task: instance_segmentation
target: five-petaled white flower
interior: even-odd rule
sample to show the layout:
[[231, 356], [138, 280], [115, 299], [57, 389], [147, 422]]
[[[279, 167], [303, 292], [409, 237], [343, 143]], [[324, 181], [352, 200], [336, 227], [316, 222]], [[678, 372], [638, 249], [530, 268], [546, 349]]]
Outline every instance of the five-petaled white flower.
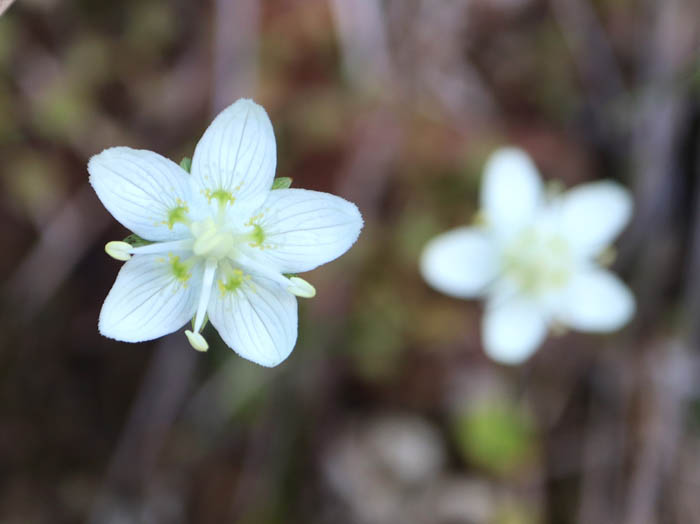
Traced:
[[457, 228], [433, 238], [425, 247], [420, 264], [423, 277], [436, 290], [460, 298], [486, 297], [485, 315], [482, 322], [482, 338], [487, 355], [498, 361], [515, 365], [528, 358], [544, 340], [550, 325], [559, 325], [588, 332], [609, 332], [619, 328], [629, 321], [635, 310], [634, 298], [626, 286], [613, 274], [600, 266], [596, 259], [607, 251], [611, 243], [630, 220], [632, 201], [628, 191], [612, 181], [588, 183], [558, 195], [547, 195], [535, 167], [527, 154], [515, 148], [505, 148], [494, 153], [487, 163], [481, 190], [481, 225]]
[[194, 349], [205, 350], [209, 347], [201, 332], [207, 316], [228, 346], [245, 358], [264, 366], [275, 366], [287, 358], [297, 339], [297, 296], [314, 297], [315, 288], [294, 274], [313, 269], [344, 254], [356, 240], [364, 222], [355, 204], [330, 194], [300, 189], [272, 189], [276, 164], [276, 146], [272, 125], [263, 107], [242, 98], [219, 114], [196, 145], [190, 174], [173, 162], [153, 152], [122, 147], [107, 149], [89, 160], [90, 181], [102, 203], [119, 222], [151, 244], [136, 247], [124, 242], [109, 242], [105, 248], [112, 257], [126, 261], [104, 303], [99, 317], [99, 330], [105, 336], [127, 342], [145, 341], [172, 333], [192, 318], [194, 328], [185, 332]]

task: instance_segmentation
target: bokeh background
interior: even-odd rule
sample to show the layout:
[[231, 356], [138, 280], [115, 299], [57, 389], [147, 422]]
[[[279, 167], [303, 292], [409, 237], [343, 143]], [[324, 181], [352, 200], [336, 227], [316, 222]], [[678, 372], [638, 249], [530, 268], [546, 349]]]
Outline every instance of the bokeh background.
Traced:
[[[18, 0], [0, 16], [0, 479], [0, 523], [142, 523], [523, 524], [554, 523], [635, 524], [700, 522], [700, 419], [698, 349], [700, 333], [700, 2], [693, 0], [123, 0]], [[358, 242], [345, 257], [304, 276], [319, 290], [316, 299], [301, 302], [299, 343], [289, 359], [276, 369], [264, 369], [239, 358], [210, 331], [211, 351], [196, 354], [181, 333], [136, 346], [102, 338], [97, 331], [98, 312], [120, 266], [103, 252], [104, 243], [129, 234], [104, 209], [87, 183], [86, 160], [106, 147], [121, 145], [154, 150], [177, 161], [188, 155], [215, 114], [240, 96], [253, 97], [268, 109], [278, 141], [278, 176], [294, 177], [294, 186], [332, 192], [358, 203], [367, 224]], [[551, 338], [528, 363], [512, 369], [486, 359], [479, 338], [480, 304], [441, 296], [423, 284], [416, 265], [422, 247], [432, 235], [471, 221], [476, 211], [480, 171], [490, 151], [501, 145], [519, 145], [531, 154], [545, 177], [569, 185], [602, 178], [616, 178], [634, 191], [635, 219], [620, 241], [616, 268], [634, 290], [640, 307], [633, 323], [616, 336], [565, 335]]]

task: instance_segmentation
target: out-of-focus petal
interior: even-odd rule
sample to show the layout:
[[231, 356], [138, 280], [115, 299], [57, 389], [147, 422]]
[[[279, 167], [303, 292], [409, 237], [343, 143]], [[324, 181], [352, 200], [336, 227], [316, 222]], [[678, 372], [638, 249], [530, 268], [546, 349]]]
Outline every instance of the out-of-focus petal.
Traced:
[[612, 243], [628, 223], [632, 212], [633, 205], [630, 193], [623, 186], [611, 181], [604, 181], [581, 185], [567, 192], [562, 196], [561, 205], [561, 227], [564, 234], [573, 248], [584, 256], [595, 255]]
[[533, 301], [520, 297], [514, 297], [509, 299], [492, 301], [488, 305], [482, 324], [482, 335], [486, 353], [494, 360], [506, 364], [518, 364], [523, 362], [531, 356], [543, 342], [546, 337], [548, 329], [548, 320], [543, 310]]
[[481, 204], [488, 225], [492, 227], [495, 232], [501, 235], [508, 235], [528, 225], [533, 219], [541, 204], [542, 194], [542, 183], [538, 171], [529, 156], [522, 150], [515, 148], [502, 148], [492, 154], [487, 163], [485, 168], [481, 191]]
[[483, 293], [488, 285], [496, 276], [498, 269], [498, 260], [491, 240], [484, 232], [475, 228], [463, 227], [446, 232], [432, 239], [425, 247], [420, 260], [420, 270], [425, 280], [430, 286], [443, 293], [460, 298], [471, 298], [479, 296]]
[[626, 324], [633, 316], [636, 308], [634, 297], [626, 285], [610, 272], [602, 269], [589, 269], [574, 276], [566, 291], [562, 305], [562, 310], [559, 316], [563, 323], [577, 330], [593, 332], [609, 332], [617, 330]]

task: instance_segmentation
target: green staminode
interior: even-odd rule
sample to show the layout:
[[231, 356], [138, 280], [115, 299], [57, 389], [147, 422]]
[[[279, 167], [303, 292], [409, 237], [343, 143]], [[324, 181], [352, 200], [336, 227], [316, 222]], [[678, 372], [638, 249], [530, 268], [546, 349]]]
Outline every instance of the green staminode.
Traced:
[[221, 206], [229, 203], [232, 204], [235, 202], [235, 198], [231, 192], [221, 189], [214, 191], [209, 191], [206, 196], [210, 203], [212, 199], [217, 200]]
[[169, 255], [169, 263], [170, 263], [172, 272], [176, 279], [182, 282], [187, 282], [191, 277], [190, 269], [190, 265], [184, 262], [181, 262], [179, 256]]
[[218, 281], [218, 287], [222, 295], [236, 291], [248, 277], [244, 274], [242, 270], [238, 269], [234, 269], [228, 276], [225, 281], [221, 280]]
[[188, 210], [187, 206], [183, 205], [179, 205], [169, 211], [168, 216], [167, 224], [169, 229], [172, 229], [175, 224], [179, 222], [182, 223], [186, 223]]
[[251, 233], [252, 245], [256, 247], [262, 246], [265, 239], [265, 233], [262, 227], [258, 224], [253, 224], [254, 231]]

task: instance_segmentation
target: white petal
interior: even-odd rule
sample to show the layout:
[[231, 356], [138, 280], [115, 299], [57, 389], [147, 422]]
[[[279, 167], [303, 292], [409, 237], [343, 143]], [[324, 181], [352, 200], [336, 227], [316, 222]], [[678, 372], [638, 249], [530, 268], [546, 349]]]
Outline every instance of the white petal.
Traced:
[[482, 335], [486, 353], [496, 361], [507, 364], [519, 364], [531, 356], [544, 340], [547, 334], [548, 327], [546, 315], [540, 307], [532, 301], [519, 297], [515, 297], [504, 301], [495, 301], [489, 304], [482, 323]]
[[[272, 367], [281, 363], [289, 356], [296, 342], [297, 334], [297, 305], [296, 298], [279, 284], [264, 277], [248, 275], [234, 291], [225, 291], [218, 284], [212, 295], [208, 311], [210, 320], [228, 346], [241, 356], [263, 366]], [[225, 278], [219, 271], [216, 279]]]
[[276, 144], [272, 125], [266, 111], [259, 105], [248, 99], [240, 99], [219, 114], [205, 132], [196, 147], [193, 158], [191, 172], [201, 191], [209, 198], [213, 205], [217, 205], [216, 196], [226, 194], [236, 199], [232, 207], [251, 209], [260, 206], [272, 185], [276, 164]]
[[149, 340], [168, 334], [182, 327], [194, 315], [201, 284], [201, 267], [195, 265], [191, 270], [191, 276], [185, 285], [173, 275], [171, 260], [160, 255], [138, 255], [133, 257], [123, 265], [112, 288], [105, 301], [100, 314], [99, 323], [99, 331], [104, 336], [125, 342], [137, 342]]
[[423, 277], [430, 286], [443, 293], [460, 298], [471, 298], [481, 295], [490, 282], [495, 278], [498, 270], [497, 257], [492, 243], [488, 236], [478, 229], [474, 228], [461, 227], [442, 234], [434, 238], [425, 246], [420, 261], [420, 269]]
[[565, 324], [575, 329], [593, 332], [608, 332], [617, 330], [627, 323], [635, 313], [635, 299], [629, 289], [614, 275], [607, 270], [599, 269], [590, 269], [575, 276], [567, 289], [559, 319]]
[[611, 243], [628, 223], [632, 212], [632, 199], [629, 192], [623, 187], [616, 183], [609, 181], [603, 181], [582, 185], [567, 192], [562, 196], [561, 211], [561, 225], [563, 232], [573, 247], [580, 253], [584, 255], [596, 255]]
[[481, 192], [481, 202], [487, 223], [497, 232], [506, 235], [528, 224], [533, 218], [541, 203], [542, 191], [542, 182], [537, 170], [529, 156], [522, 150], [515, 148], [503, 148], [495, 152], [489, 159], [485, 168]]
[[251, 256], [283, 273], [294, 273], [307, 271], [335, 259], [347, 251], [358, 238], [363, 222], [360, 212], [354, 204], [332, 194], [301, 189], [278, 189], [270, 192], [262, 208], [258, 210], [255, 222], [260, 227], [263, 238], [262, 244], [251, 249]]
[[189, 236], [189, 231], [183, 223], [173, 220], [179, 207], [186, 214], [196, 205], [192, 198], [190, 176], [175, 163], [151, 151], [133, 149], [125, 147], [114, 147], [106, 150], [90, 159], [88, 166], [90, 181], [102, 203], [113, 216], [128, 229], [148, 240], [157, 241], [179, 239]]

